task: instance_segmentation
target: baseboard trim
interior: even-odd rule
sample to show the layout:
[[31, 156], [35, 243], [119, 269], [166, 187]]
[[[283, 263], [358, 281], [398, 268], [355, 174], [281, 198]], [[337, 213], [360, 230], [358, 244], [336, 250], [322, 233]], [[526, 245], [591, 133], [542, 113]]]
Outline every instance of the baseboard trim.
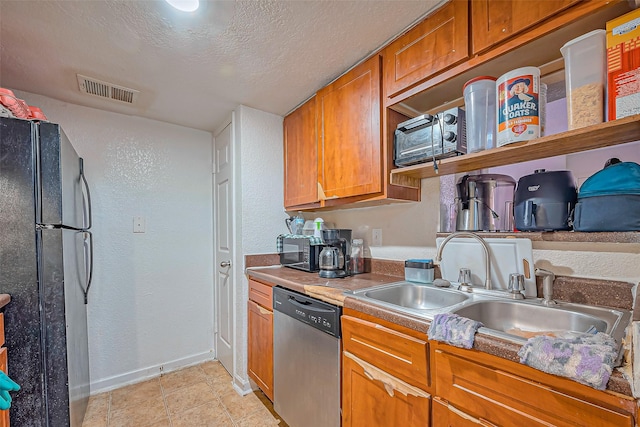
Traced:
[[236, 375], [234, 375], [233, 387], [236, 391], [236, 392], [242, 396], [244, 396], [252, 392], [253, 390], [249, 381], [241, 378]]
[[90, 394], [93, 395], [113, 390], [114, 389], [144, 381], [159, 376], [163, 374], [211, 360], [215, 360], [214, 351], [208, 351], [156, 365], [117, 375], [96, 381], [90, 384]]

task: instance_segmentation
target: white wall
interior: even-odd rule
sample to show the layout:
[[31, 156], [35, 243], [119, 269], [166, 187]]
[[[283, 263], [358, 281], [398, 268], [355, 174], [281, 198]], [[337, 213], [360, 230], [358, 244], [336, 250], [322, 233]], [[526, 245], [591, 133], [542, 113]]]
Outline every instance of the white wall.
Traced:
[[[80, 156], [84, 157], [87, 176], [92, 193], [95, 271], [88, 309], [91, 393], [113, 388], [205, 359], [213, 358], [213, 275], [211, 152], [212, 135], [206, 132], [155, 121], [112, 113], [65, 103], [20, 91], [18, 96], [41, 108], [50, 121], [60, 123]], [[132, 233], [133, 218], [136, 214], [146, 217], [146, 234]]]
[[[235, 112], [235, 132], [236, 148], [235, 153], [239, 153], [239, 173], [236, 177], [238, 199], [240, 206], [235, 206], [241, 218], [237, 239], [240, 244], [236, 250], [243, 261], [246, 254], [276, 253], [276, 236], [285, 230], [284, 219], [288, 216], [283, 213], [283, 117], [240, 105]], [[235, 270], [236, 290], [236, 307], [234, 381], [236, 388], [243, 393], [249, 392], [250, 388], [247, 372], [247, 316], [248, 282], [244, 272], [244, 262], [235, 262], [243, 268]]]

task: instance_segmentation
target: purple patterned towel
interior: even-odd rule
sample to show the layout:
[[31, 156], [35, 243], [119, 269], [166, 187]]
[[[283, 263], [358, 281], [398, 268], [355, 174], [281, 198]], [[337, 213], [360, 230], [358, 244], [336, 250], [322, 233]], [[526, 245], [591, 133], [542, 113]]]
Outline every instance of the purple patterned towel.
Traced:
[[519, 350], [520, 362], [534, 368], [556, 375], [567, 377], [600, 390], [605, 389], [613, 368], [618, 352], [615, 340], [609, 335], [599, 332], [595, 334], [569, 333], [560, 338], [543, 335], [530, 338], [526, 344]]
[[459, 347], [468, 349], [472, 348], [476, 332], [480, 326], [484, 326], [481, 322], [475, 321], [471, 319], [465, 318], [453, 313], [444, 313], [440, 314], [436, 314], [432, 322], [428, 331], [428, 335], [430, 339], [441, 341]]

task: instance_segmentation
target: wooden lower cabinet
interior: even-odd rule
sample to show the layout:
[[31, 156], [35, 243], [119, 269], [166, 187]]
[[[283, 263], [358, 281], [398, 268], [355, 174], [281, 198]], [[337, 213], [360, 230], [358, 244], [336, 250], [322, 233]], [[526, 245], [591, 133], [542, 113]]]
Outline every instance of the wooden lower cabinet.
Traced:
[[[406, 395], [396, 389], [391, 396], [385, 387], [385, 381], [371, 378], [362, 366], [351, 358], [343, 357], [343, 370], [342, 374], [343, 382], [342, 427], [388, 427], [393, 426], [414, 427], [424, 427], [429, 426], [430, 398], [426, 396]], [[403, 384], [401, 381], [390, 376], [386, 379], [386, 383], [393, 382]]]
[[[635, 400], [621, 395], [600, 391], [567, 379], [546, 374], [521, 364], [476, 351], [463, 350], [438, 344], [434, 353], [435, 369], [435, 385], [438, 405], [446, 401], [448, 412], [434, 403], [433, 426], [464, 425], [456, 423], [448, 424], [449, 420], [468, 415], [467, 421], [474, 419], [483, 420], [487, 425], [506, 426], [559, 426], [568, 427], [581, 426], [585, 427], [600, 426], [634, 426], [636, 413]], [[441, 423], [436, 413], [436, 407], [439, 414], [445, 414]]]
[[432, 422], [431, 427], [479, 427], [483, 426], [490, 427], [495, 427], [495, 425], [485, 420], [473, 417], [458, 409], [452, 406], [436, 396], [432, 401]]
[[469, 427], [555, 426], [562, 427], [626, 427], [640, 426], [637, 420], [638, 405], [634, 398], [616, 393], [597, 390], [569, 379], [548, 374], [516, 362], [475, 350], [467, 350], [428, 340], [425, 334], [345, 307], [342, 318], [343, 347], [342, 364], [342, 427], [374, 426]]
[[430, 426], [430, 410], [429, 349], [425, 334], [421, 333], [345, 308], [341, 319], [343, 352], [342, 361], [342, 427], [386, 427], [390, 426], [425, 427]]
[[[251, 299], [248, 302], [248, 375], [253, 380], [269, 399], [273, 401], [273, 311], [260, 305]], [[250, 280], [250, 288], [264, 289], [262, 293], [271, 293], [271, 286]]]

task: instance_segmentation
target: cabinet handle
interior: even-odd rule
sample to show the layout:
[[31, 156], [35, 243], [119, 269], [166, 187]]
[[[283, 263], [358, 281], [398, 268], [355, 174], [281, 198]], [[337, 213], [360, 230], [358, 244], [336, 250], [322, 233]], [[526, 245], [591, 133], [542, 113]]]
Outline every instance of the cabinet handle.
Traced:
[[224, 268], [226, 267], [230, 267], [231, 265], [231, 261], [224, 261], [220, 262], [220, 267]]

